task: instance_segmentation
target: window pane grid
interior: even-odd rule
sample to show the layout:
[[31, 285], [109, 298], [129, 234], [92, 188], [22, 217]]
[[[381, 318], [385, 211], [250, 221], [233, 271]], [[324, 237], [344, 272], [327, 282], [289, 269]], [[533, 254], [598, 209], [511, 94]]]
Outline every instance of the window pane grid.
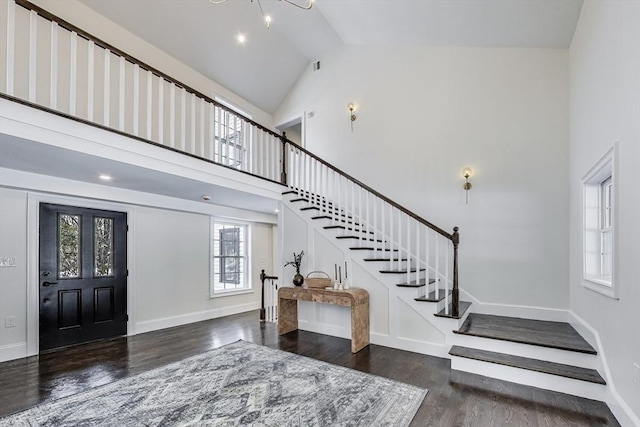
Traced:
[[246, 267], [247, 263], [246, 254], [246, 225], [231, 224], [215, 222], [213, 229], [213, 260], [212, 264], [213, 286], [213, 293], [238, 290], [248, 289], [246, 274]]

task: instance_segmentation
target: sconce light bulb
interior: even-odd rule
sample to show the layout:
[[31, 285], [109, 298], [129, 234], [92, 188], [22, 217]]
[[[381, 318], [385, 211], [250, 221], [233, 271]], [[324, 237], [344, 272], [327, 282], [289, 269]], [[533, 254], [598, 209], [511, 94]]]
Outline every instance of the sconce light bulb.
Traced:
[[270, 15], [266, 15], [264, 18], [267, 29], [269, 29], [272, 21], [272, 19]]
[[467, 179], [472, 176], [473, 171], [472, 170], [470, 167], [465, 167], [462, 171], [462, 176], [466, 179]]
[[348, 106], [349, 111], [352, 112], [354, 111], [355, 107], [353, 103], [349, 103]]

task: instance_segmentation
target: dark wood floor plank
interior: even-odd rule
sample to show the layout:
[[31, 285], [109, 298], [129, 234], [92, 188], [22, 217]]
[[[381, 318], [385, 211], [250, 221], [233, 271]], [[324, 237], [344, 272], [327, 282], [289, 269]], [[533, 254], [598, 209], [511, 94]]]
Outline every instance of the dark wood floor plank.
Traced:
[[453, 346], [449, 352], [450, 355], [461, 357], [518, 368], [560, 376], [573, 379], [605, 385], [606, 383], [600, 374], [595, 370], [563, 364], [495, 352], [459, 346]]
[[615, 426], [619, 425], [604, 403], [450, 370], [450, 360], [375, 345], [371, 345], [356, 354], [352, 354], [349, 340], [298, 330], [280, 337], [274, 324], [259, 324], [259, 315], [256, 311], [248, 313], [127, 337], [65, 349], [44, 355], [0, 363], [0, 416], [16, 412], [50, 399], [66, 396], [177, 361], [241, 339], [263, 345], [429, 389], [428, 393], [412, 422], [412, 426], [527, 426]]
[[534, 345], [590, 354], [597, 354], [596, 350], [583, 338], [577, 332], [569, 323], [556, 322], [527, 319], [471, 313], [456, 333], [494, 339], [503, 340]]

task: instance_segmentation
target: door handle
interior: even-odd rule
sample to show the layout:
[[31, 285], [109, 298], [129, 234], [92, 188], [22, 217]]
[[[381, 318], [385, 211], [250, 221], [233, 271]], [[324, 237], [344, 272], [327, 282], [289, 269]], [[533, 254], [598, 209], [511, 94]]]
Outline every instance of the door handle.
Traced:
[[44, 282], [43, 281], [42, 286], [47, 287], [51, 285], [55, 285], [58, 283], [56, 282], [50, 282], [46, 281], [48, 282]]

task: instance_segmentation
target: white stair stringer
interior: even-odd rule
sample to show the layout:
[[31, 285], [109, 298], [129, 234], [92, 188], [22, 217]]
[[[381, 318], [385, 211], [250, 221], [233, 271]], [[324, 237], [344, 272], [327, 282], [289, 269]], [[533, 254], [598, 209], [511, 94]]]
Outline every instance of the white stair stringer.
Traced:
[[[405, 281], [405, 274], [385, 274], [378, 272], [388, 267], [388, 262], [365, 262], [365, 258], [393, 256], [394, 252], [368, 251], [351, 251], [350, 246], [369, 245], [365, 242], [360, 243], [354, 239], [336, 239], [335, 236], [351, 234], [351, 230], [335, 229], [326, 229], [322, 227], [333, 224], [331, 219], [311, 220], [312, 217], [324, 215], [323, 211], [309, 210], [303, 211], [299, 209], [311, 203], [297, 202], [295, 203], [286, 203], [287, 207], [298, 216], [304, 219], [308, 226], [318, 233], [332, 238], [332, 243], [341, 250], [344, 254], [361, 268], [366, 271], [388, 290], [389, 300], [400, 300], [409, 306], [421, 317], [444, 335], [444, 344], [427, 343], [409, 340], [399, 337], [385, 336], [378, 334], [372, 334], [372, 342], [382, 345], [395, 346], [410, 351], [441, 357], [449, 358], [447, 353], [450, 346], [452, 331], [460, 326], [466, 317], [469, 311], [460, 319], [454, 319], [439, 317], [433, 315], [443, 309], [446, 299], [436, 303], [432, 302], [419, 302], [414, 299], [424, 295], [426, 287], [414, 288], [398, 287], [397, 284]], [[289, 198], [298, 198], [298, 196], [291, 194]], [[354, 222], [360, 222], [356, 218]], [[407, 264], [403, 263], [402, 268]], [[337, 225], [346, 225], [341, 223]]]

